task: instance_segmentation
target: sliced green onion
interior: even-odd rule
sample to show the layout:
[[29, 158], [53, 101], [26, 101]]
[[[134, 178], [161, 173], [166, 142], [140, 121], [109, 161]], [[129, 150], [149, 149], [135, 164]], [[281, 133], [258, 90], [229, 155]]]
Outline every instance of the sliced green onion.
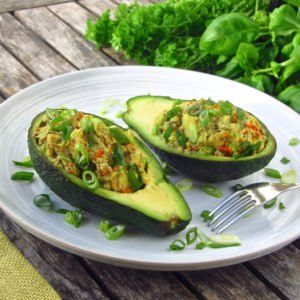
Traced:
[[199, 149], [199, 153], [203, 155], [212, 155], [215, 151], [216, 149], [212, 146], [204, 146]]
[[81, 169], [85, 170], [88, 168], [89, 164], [89, 155], [87, 151], [84, 146], [80, 144], [76, 144], [75, 147], [74, 152], [74, 156], [75, 162]]
[[180, 113], [182, 109], [179, 107], [177, 106], [173, 108], [166, 113], [166, 120], [168, 121], [172, 119], [172, 118], [176, 116]]
[[176, 132], [176, 137], [177, 143], [180, 145], [178, 146], [185, 147], [186, 143], [186, 138], [181, 130], [177, 129]]
[[99, 110], [99, 114], [102, 115], [108, 114], [106, 113], [108, 112], [107, 109], [103, 108]]
[[286, 171], [282, 174], [281, 179], [281, 183], [286, 184], [295, 184], [297, 180], [297, 175], [296, 170], [292, 169]]
[[23, 171], [19, 171], [14, 173], [11, 175], [11, 180], [18, 181], [32, 181], [34, 176], [34, 173], [32, 172]]
[[65, 214], [70, 211], [70, 210], [62, 208], [55, 210], [55, 212], [61, 214]]
[[137, 166], [134, 164], [128, 169], [127, 176], [132, 192], [135, 192], [142, 188], [143, 186], [142, 178], [139, 170]]
[[97, 176], [92, 171], [88, 170], [85, 170], [82, 175], [82, 179], [84, 183], [87, 188], [93, 190], [99, 187], [99, 182]]
[[207, 246], [209, 241], [207, 237], [198, 229], [197, 230], [197, 235], [201, 242], [202, 243], [206, 246]]
[[122, 111], [120, 111], [116, 113], [115, 116], [116, 118], [120, 118], [120, 120], [123, 116], [124, 112]]
[[115, 164], [120, 166], [121, 165], [123, 164], [124, 156], [123, 152], [122, 147], [118, 142], [115, 146], [115, 147], [113, 155], [113, 159]]
[[56, 109], [52, 109], [48, 108], [46, 109], [46, 113], [50, 119], [53, 119], [57, 117], [60, 113], [61, 112]]
[[182, 102], [183, 104], [183, 100], [177, 99], [178, 100], [174, 100], [173, 104], [173, 108], [174, 107], [181, 104]]
[[119, 238], [125, 231], [125, 225], [119, 224], [120, 225], [115, 225], [109, 228], [105, 233], [107, 239], [110, 240], [115, 240]]
[[171, 124], [169, 124], [166, 130], [163, 134], [163, 138], [167, 141], [168, 141], [173, 131], [173, 128]]
[[122, 132], [121, 128], [120, 128], [116, 126], [111, 126], [109, 127], [110, 133], [117, 142], [122, 145], [124, 144], [128, 144], [130, 141], [128, 137]]
[[89, 146], [93, 146], [94, 144], [94, 126], [92, 122], [90, 127], [89, 134]]
[[277, 201], [277, 198], [275, 198], [271, 200], [264, 204], [264, 208], [267, 209], [274, 207]]
[[185, 244], [182, 240], [178, 239], [175, 240], [171, 243], [169, 247], [171, 251], [179, 251], [184, 249], [185, 248]]
[[193, 181], [192, 180], [188, 178], [185, 178], [180, 180], [176, 183], [176, 187], [181, 191], [187, 191], [191, 189], [193, 185]]
[[197, 227], [194, 227], [190, 229], [186, 234], [186, 241], [187, 245], [191, 245], [197, 238]]
[[300, 142], [300, 140], [296, 137], [292, 138], [291, 138], [289, 142], [290, 147], [291, 146], [295, 146], [299, 144]]
[[211, 212], [208, 210], [204, 210], [200, 213], [200, 217], [204, 220], [202, 221], [211, 221], [213, 219], [213, 215], [210, 215]]
[[62, 140], [65, 141], [69, 140], [72, 132], [73, 131], [73, 127], [69, 125], [68, 125], [64, 127], [63, 128], [61, 132], [62, 132]]
[[279, 161], [284, 164], [287, 164], [291, 161], [286, 157], [284, 157]]
[[206, 244], [202, 242], [198, 242], [200, 243], [197, 243], [195, 249], [200, 250], [204, 249], [206, 246]]
[[85, 116], [81, 119], [80, 124], [80, 126], [84, 133], [90, 133], [90, 129], [92, 125], [92, 123], [91, 116]]
[[239, 108], [237, 108], [237, 117], [239, 122], [242, 121], [245, 117], [245, 113], [243, 109]]
[[196, 103], [189, 107], [187, 111], [189, 115], [194, 116], [198, 116], [200, 113], [202, 109], [202, 106], [198, 103]]
[[233, 190], [235, 191], [239, 191], [244, 189], [244, 186], [240, 184], [235, 184], [237, 185], [233, 186]]
[[200, 117], [201, 126], [205, 128], [206, 127], [207, 127], [210, 120], [209, 112], [208, 111], [204, 109], [205, 110], [202, 110], [199, 117]]
[[209, 195], [217, 198], [221, 198], [223, 195], [220, 189], [217, 188], [211, 185], [207, 184], [206, 184], [202, 186], [202, 190]]
[[232, 110], [233, 106], [229, 101], [223, 101], [219, 102], [219, 103], [221, 111], [222, 114], [225, 115], [230, 115], [232, 114]]
[[98, 224], [100, 225], [98, 226], [100, 231], [102, 232], [106, 232], [110, 227], [110, 221], [105, 219], [104, 220], [100, 220], [102, 221]]
[[236, 246], [240, 246], [241, 244], [239, 237], [233, 234], [220, 234], [218, 235], [214, 235], [209, 237], [208, 247], [213, 248], [220, 248]]
[[73, 211], [69, 211], [66, 213], [64, 218], [66, 222], [73, 226], [77, 228], [82, 224], [83, 218], [83, 212], [80, 210], [75, 210]]
[[40, 195], [35, 196], [33, 200], [34, 203], [37, 207], [46, 209], [48, 210], [52, 209], [53, 205], [52, 200], [51, 200], [49, 195], [47, 194], [38, 194]]
[[33, 167], [33, 164], [30, 158], [31, 157], [25, 157], [23, 161], [22, 162], [18, 161], [14, 161], [13, 159], [13, 163], [17, 166], [19, 166], [31, 168]]
[[265, 175], [269, 177], [274, 178], [280, 179], [281, 177], [281, 175], [279, 171], [275, 169], [269, 168], [264, 168], [265, 174]]
[[286, 208], [284, 204], [281, 202], [279, 204], [279, 208], [280, 210], [284, 210]]
[[162, 167], [165, 175], [168, 175], [173, 174], [173, 170], [171, 168], [166, 162], [162, 161]]

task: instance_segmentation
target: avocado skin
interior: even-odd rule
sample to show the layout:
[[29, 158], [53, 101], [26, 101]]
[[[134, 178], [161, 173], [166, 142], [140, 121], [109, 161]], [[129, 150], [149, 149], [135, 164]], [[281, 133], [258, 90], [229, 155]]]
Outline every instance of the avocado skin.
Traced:
[[212, 183], [215, 182], [220, 182], [230, 180], [238, 179], [251, 174], [263, 168], [271, 161], [275, 154], [276, 146], [273, 152], [268, 155], [262, 157], [247, 161], [227, 161], [221, 162], [201, 160], [182, 156], [166, 152], [160, 149], [150, 146], [157, 154], [173, 168], [177, 171], [183, 173], [192, 178]]
[[135, 210], [95, 194], [86, 189], [80, 187], [64, 176], [60, 171], [41, 155], [35, 146], [30, 135], [32, 127], [28, 130], [28, 143], [29, 153], [34, 166], [34, 168], [40, 177], [51, 190], [65, 201], [74, 206], [85, 211], [110, 219], [113, 219], [139, 228], [153, 235], [162, 236], [175, 234], [183, 230], [188, 225], [189, 221], [182, 220], [178, 219], [167, 222], [158, 221], [143, 214]]

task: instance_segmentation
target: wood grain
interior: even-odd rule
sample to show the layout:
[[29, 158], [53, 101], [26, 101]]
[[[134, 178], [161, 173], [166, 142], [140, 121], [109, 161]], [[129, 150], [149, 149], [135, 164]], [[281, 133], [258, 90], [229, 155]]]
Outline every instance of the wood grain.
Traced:
[[85, 261], [92, 271], [111, 292], [114, 297], [121, 299], [164, 299], [196, 299], [196, 297], [179, 281], [176, 278], [171, 272], [163, 272], [143, 271], [117, 267], [106, 265], [88, 260]]
[[22, 89], [38, 81], [36, 77], [31, 74], [26, 68], [7, 51], [0, 45], [0, 66], [1, 64], [0, 71], [0, 92], [6, 97], [10, 96]]
[[[93, 5], [89, 7], [91, 11], [89, 11], [83, 7], [74, 2], [50, 6], [48, 7], [52, 12], [58, 16], [71, 27], [75, 30], [80, 34], [84, 36], [86, 31], [86, 23], [87, 19], [91, 19], [92, 21], [96, 20], [98, 15], [101, 15], [106, 9], [110, 9], [116, 6], [112, 2], [104, 1], [96, 1], [98, 2], [93, 2]], [[126, 60], [122, 54], [117, 52], [110, 48], [104, 48], [101, 50], [119, 64], [136, 64], [131, 60]], [[95, 9], [94, 13], [90, 12]]]
[[9, 12], [17, 10], [30, 8], [47, 5], [52, 3], [52, 4], [56, 3], [60, 3], [69, 1], [71, 0], [1, 0], [0, 3], [0, 12]]
[[62, 21], [46, 8], [42, 7], [33, 9], [19, 11], [15, 12], [15, 16], [24, 24], [37, 34], [48, 43], [65, 58], [75, 66], [78, 68], [82, 69], [94, 67], [114, 65], [113, 61], [101, 52], [96, 49], [81, 36]]
[[101, 0], [103, 1], [95, 0], [80, 0], [79, 3], [97, 15], [101, 15], [105, 10], [109, 9], [113, 12], [115, 10], [117, 6], [114, 2], [107, 0]]
[[206, 299], [219, 299], [221, 300], [226, 299], [236, 300], [245, 299], [251, 299], [255, 300], [260, 299], [268, 300], [267, 299], [274, 300], [279, 298], [249, 271], [241, 264], [224, 268], [192, 272], [184, 272], [183, 275], [184, 279], [188, 281], [192, 286], [203, 294]]
[[6, 13], [0, 15], [0, 42], [15, 56], [35, 74], [41, 79], [49, 78], [50, 77], [75, 70], [75, 68], [65, 60], [44, 42], [24, 26], [17, 21], [11, 14]]
[[108, 299], [101, 288], [97, 284], [85, 270], [78, 261], [75, 256], [52, 246], [36, 238], [22, 229], [17, 225], [8, 219], [0, 209], [0, 227], [8, 237], [28, 260], [53, 287], [63, 299], [76, 299], [80, 300], [87, 299]]
[[264, 257], [250, 261], [246, 266], [254, 267], [264, 278], [270, 282], [288, 298], [291, 299], [300, 299], [300, 250], [294, 246], [291, 245]]

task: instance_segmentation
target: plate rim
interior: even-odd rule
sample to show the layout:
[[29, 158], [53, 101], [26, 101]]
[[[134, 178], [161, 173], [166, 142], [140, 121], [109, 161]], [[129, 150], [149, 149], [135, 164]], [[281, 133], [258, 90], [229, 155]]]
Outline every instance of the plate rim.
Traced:
[[[196, 270], [214, 268], [235, 264], [257, 258], [277, 250], [285, 246], [300, 237], [300, 230], [287, 238], [283, 238], [276, 243], [242, 255], [237, 255], [233, 258], [226, 258], [216, 259], [206, 262], [156, 262], [144, 260], [133, 260], [129, 258], [122, 258], [105, 254], [90, 250], [84, 249], [79, 246], [75, 246], [67, 242], [61, 240], [48, 233], [44, 230], [36, 227], [29, 222], [24, 220], [0, 200], [0, 207], [4, 212], [7, 215], [24, 229], [40, 239], [66, 251], [98, 261], [114, 265], [138, 269], [168, 271], [175, 271]], [[52, 81], [60, 80], [67, 77], [95, 71], [98, 72], [105, 72], [112, 69], [136, 69], [171, 70], [178, 72], [188, 72], [196, 74], [200, 74], [211, 77], [215, 77], [239, 85], [239, 84], [264, 95], [273, 100], [287, 109], [300, 119], [300, 116], [290, 108], [273, 97], [267, 94], [241, 83], [225, 78], [201, 72], [167, 67], [139, 66], [108, 66], [106, 67], [91, 68], [83, 70], [74, 71], [56, 76], [37, 82], [32, 85], [25, 88], [11, 96], [0, 105], [0, 111], [5, 107], [15, 101], [15, 97], [20, 97], [24, 93], [33, 88], [40, 85], [46, 84]]]

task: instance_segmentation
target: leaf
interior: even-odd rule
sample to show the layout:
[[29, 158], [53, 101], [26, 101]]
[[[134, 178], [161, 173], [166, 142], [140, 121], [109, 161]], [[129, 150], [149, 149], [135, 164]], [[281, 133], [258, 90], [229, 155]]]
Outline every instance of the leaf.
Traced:
[[293, 85], [289, 86], [279, 94], [278, 98], [283, 102], [291, 105], [293, 109], [300, 113], [300, 84], [296, 84], [298, 85]]
[[257, 38], [259, 30], [259, 26], [253, 21], [249, 18], [241, 14], [237, 13], [228, 13], [230, 14], [225, 14], [215, 19], [208, 27], [203, 34], [200, 41], [200, 49], [212, 54], [228, 56], [234, 54], [237, 50], [241, 42], [246, 42], [251, 43]]
[[258, 63], [259, 55], [258, 49], [253, 45], [249, 43], [244, 43], [244, 42], [239, 45], [236, 55], [236, 59], [238, 62], [241, 68], [247, 71], [250, 71], [254, 69]]
[[230, 78], [237, 77], [238, 74], [241, 73], [241, 69], [237, 60], [234, 56], [225, 66], [223, 69], [217, 71], [216, 73], [217, 75]]
[[255, 75], [251, 77], [248, 84], [253, 87], [267, 93], [272, 94], [274, 89], [274, 85], [271, 79], [268, 75], [262, 74], [258, 74], [260, 75]]
[[300, 0], [284, 0], [285, 3], [286, 1], [286, 3], [300, 7]]
[[275, 9], [270, 15], [270, 19], [269, 28], [275, 35], [279, 35], [286, 36], [291, 34], [296, 31], [300, 29], [300, 14], [297, 15], [295, 10], [289, 5], [283, 5], [278, 8]]

